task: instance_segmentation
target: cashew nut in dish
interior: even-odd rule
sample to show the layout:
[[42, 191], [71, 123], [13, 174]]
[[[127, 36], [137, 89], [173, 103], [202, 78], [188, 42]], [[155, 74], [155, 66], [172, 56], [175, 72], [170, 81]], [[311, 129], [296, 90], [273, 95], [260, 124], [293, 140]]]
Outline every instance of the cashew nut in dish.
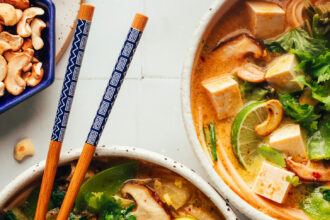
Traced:
[[32, 33], [31, 34], [32, 44], [35, 50], [39, 50], [43, 48], [44, 44], [43, 39], [41, 37], [41, 31], [46, 27], [46, 23], [41, 20], [41, 19], [36, 18], [32, 21], [31, 26]]
[[241, 59], [245, 57], [245, 56], [249, 54], [253, 54], [254, 58], [260, 58], [264, 56], [265, 55], [264, 48], [262, 44], [252, 37], [246, 34], [241, 34], [221, 43], [215, 48], [213, 52], [217, 58], [221, 60], [234, 59]]
[[19, 161], [21, 161], [24, 157], [29, 156], [33, 156], [35, 151], [34, 148], [34, 146], [29, 138], [24, 138], [26, 139], [23, 139], [17, 143], [14, 149], [14, 158]]
[[7, 42], [3, 41], [0, 40], [0, 55], [3, 55], [4, 52], [7, 51], [11, 49], [11, 47]]
[[7, 26], [12, 26], [16, 24], [17, 22], [17, 16], [15, 7], [9, 4], [5, 3], [0, 3], [0, 18], [1, 24], [3, 24]]
[[[34, 64], [30, 63], [29, 64], [25, 66], [22, 70], [24, 73], [32, 71], [31, 70], [33, 65]], [[22, 78], [24, 78], [23, 76]]]
[[266, 136], [273, 132], [276, 128], [277, 129], [281, 122], [283, 118], [283, 108], [281, 104], [278, 100], [273, 99], [268, 101], [267, 101], [265, 105], [266, 109], [267, 109], [268, 115], [267, 119], [263, 122], [255, 127], [255, 133], [260, 136]]
[[19, 9], [14, 10], [16, 11], [16, 24], [20, 21], [23, 16], [23, 11]]
[[159, 220], [159, 219], [166, 220], [170, 220], [171, 218], [170, 216], [165, 209], [164, 206], [159, 199], [149, 188], [144, 185], [139, 184], [135, 183], [127, 183], [122, 187], [121, 191], [124, 196], [131, 195], [136, 202], [137, 206], [136, 210], [131, 213], [138, 219]]
[[236, 68], [234, 71], [239, 78], [248, 82], [257, 83], [259, 83], [265, 81], [265, 77], [266, 73], [260, 68], [254, 64], [248, 63], [242, 67]]
[[8, 68], [7, 67], [7, 62], [4, 57], [0, 55], [0, 82], [2, 82], [6, 77]]
[[5, 84], [2, 82], [0, 82], [0, 97], [2, 97], [5, 93]]
[[27, 9], [23, 12], [23, 16], [22, 18], [17, 25], [17, 33], [22, 37], [27, 37], [31, 36], [31, 32], [32, 32], [30, 25], [30, 23], [34, 18], [35, 17], [39, 15], [43, 15], [44, 14], [44, 10], [41, 8], [36, 7], [32, 7]]
[[8, 69], [7, 76], [4, 82], [7, 90], [9, 93], [16, 96], [22, 93], [26, 87], [26, 83], [24, 79], [21, 78], [22, 69], [31, 62], [32, 58], [31, 56], [25, 53], [22, 53], [18, 55], [13, 57], [8, 64]]
[[3, 3], [7, 3], [12, 5], [16, 8], [22, 9], [23, 10], [29, 7], [30, 5], [29, 0], [2, 0]]
[[32, 71], [30, 75], [26, 78], [26, 82], [28, 86], [33, 87], [37, 85], [41, 82], [44, 72], [43, 68], [42, 67], [42, 63], [40, 62], [32, 65]]
[[291, 157], [290, 157], [286, 159], [287, 167], [291, 170], [296, 173], [296, 175], [305, 180], [316, 181], [330, 181], [330, 167], [321, 161], [317, 162], [313, 162], [309, 160], [307, 163], [300, 163], [293, 161]]
[[0, 33], [0, 41], [3, 41], [9, 44], [11, 48], [12, 51], [16, 51], [20, 49], [21, 49], [22, 46], [24, 42], [24, 40], [21, 36], [17, 35], [13, 35], [8, 32], [5, 31]]
[[26, 38], [28, 39], [25, 39], [23, 44], [22, 47], [23, 50], [29, 49], [33, 49], [32, 40], [30, 38]]
[[4, 58], [8, 61], [6, 62], [10, 62], [10, 60], [15, 56], [21, 54], [20, 52], [7, 51], [3, 53]]

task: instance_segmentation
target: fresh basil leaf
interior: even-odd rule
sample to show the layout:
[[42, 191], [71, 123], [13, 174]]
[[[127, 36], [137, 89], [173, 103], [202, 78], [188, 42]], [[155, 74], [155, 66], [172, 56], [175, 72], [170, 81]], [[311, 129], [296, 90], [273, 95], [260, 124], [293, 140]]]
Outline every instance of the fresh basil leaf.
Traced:
[[284, 157], [280, 152], [275, 149], [265, 145], [262, 145], [257, 149], [258, 153], [264, 157], [264, 158], [273, 163], [285, 168], [286, 166], [285, 158]]

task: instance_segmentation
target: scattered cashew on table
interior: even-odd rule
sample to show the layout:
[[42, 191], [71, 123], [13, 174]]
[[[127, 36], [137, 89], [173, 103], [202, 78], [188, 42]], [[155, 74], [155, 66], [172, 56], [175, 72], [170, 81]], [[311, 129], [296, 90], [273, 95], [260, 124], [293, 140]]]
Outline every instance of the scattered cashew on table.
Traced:
[[29, 0], [0, 0], [0, 97], [4, 96], [6, 91], [12, 95], [18, 96], [25, 90], [27, 86], [34, 87], [40, 83], [44, 74], [43, 65], [35, 56], [35, 51], [41, 50], [44, 46], [44, 43], [41, 35], [44, 28], [46, 28], [46, 23], [36, 16], [44, 15], [44, 9], [37, 7], [31, 7]]

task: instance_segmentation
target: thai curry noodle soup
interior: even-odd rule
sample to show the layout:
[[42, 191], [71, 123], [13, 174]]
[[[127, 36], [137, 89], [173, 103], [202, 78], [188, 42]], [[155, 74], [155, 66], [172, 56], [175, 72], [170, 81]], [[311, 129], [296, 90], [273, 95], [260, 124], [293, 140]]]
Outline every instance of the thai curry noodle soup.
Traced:
[[[93, 160], [78, 194], [72, 211], [69, 218], [71, 220], [95, 219], [108, 220], [158, 220], [162, 219], [191, 220], [216, 220], [225, 219], [216, 206], [211, 202], [209, 198], [188, 181], [182, 177], [167, 169], [151, 163], [140, 160], [134, 160], [118, 157], [98, 157], [98, 160]], [[0, 215], [0, 220], [29, 220], [34, 218], [40, 187], [41, 180], [28, 186], [8, 203]], [[56, 219], [60, 207], [76, 166], [76, 161], [69, 164], [61, 166], [58, 170], [51, 196], [49, 208], [46, 219], [49, 220]]]
[[314, 219], [321, 220], [330, 219], [330, 84], [330, 0], [311, 1], [299, 0], [252, 0], [250, 1], [239, 1], [220, 19], [204, 42], [191, 78], [191, 105], [195, 128], [204, 152], [218, 174], [233, 191], [255, 208], [277, 219]]

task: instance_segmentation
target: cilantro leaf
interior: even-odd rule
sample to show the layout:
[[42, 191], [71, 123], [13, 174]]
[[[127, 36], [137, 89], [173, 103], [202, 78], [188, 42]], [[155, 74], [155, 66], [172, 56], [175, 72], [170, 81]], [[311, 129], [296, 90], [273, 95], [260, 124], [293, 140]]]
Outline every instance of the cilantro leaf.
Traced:
[[312, 56], [318, 56], [323, 53], [326, 47], [327, 41], [327, 40], [312, 38], [304, 29], [300, 28], [296, 28], [289, 31], [274, 41], [275, 40], [265, 40], [264, 43], [268, 51], [273, 52], [280, 53], [284, 53], [289, 51], [293, 49], [298, 52], [303, 53], [307, 53], [311, 55]]
[[291, 95], [290, 94], [286, 94], [284, 95], [278, 94], [279, 98], [280, 101], [286, 114], [290, 116], [293, 120], [297, 122], [309, 132], [310, 134], [314, 132], [318, 129], [318, 123], [317, 119], [319, 119], [320, 115], [315, 114], [314, 109], [314, 107], [307, 104], [301, 105], [299, 104], [298, 100]]
[[313, 77], [317, 78], [319, 83], [321, 82], [325, 82], [330, 80], [330, 51], [328, 50], [318, 56], [315, 57], [310, 54], [301, 52], [294, 50], [289, 51], [293, 53], [298, 57], [300, 63], [297, 67], [297, 68], [302, 69], [308, 74], [312, 76]]
[[312, 93], [312, 97], [317, 100], [324, 104], [326, 111], [330, 111], [330, 88], [327, 86], [323, 86], [319, 84], [314, 81], [307, 82], [305, 76], [298, 76], [293, 80], [295, 81], [303, 83], [306, 86], [311, 89]]
[[320, 122], [320, 129], [313, 134], [310, 138], [308, 142], [308, 154], [310, 159], [313, 160], [319, 160], [324, 159], [329, 160], [330, 158], [330, 129], [329, 125], [330, 121], [330, 117], [326, 115], [327, 116], [324, 116]]

